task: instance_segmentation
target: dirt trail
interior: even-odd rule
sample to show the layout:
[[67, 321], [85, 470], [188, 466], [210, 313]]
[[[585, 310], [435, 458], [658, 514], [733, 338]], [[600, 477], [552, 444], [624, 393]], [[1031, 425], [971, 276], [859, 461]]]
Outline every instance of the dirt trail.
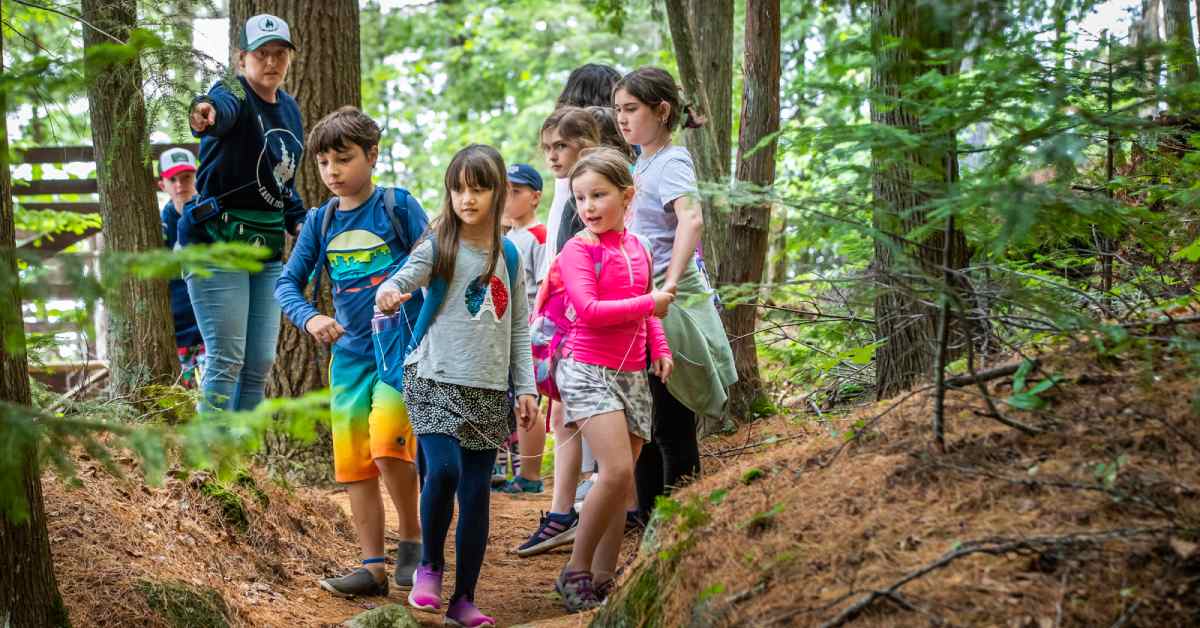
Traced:
[[[554, 579], [568, 558], [570, 545], [532, 558], [520, 558], [512, 551], [531, 534], [541, 511], [549, 509], [551, 498], [547, 482], [547, 492], [537, 495], [522, 495], [492, 494], [489, 544], [476, 596], [481, 609], [495, 617], [499, 626], [531, 624], [541, 628], [586, 626], [588, 617], [578, 615], [566, 616], [553, 589]], [[324, 594], [313, 586], [311, 608], [319, 611], [315, 619], [327, 624], [339, 624], [357, 613], [387, 603], [405, 603], [406, 592], [393, 588], [386, 602], [379, 598], [366, 598], [355, 600], [340, 600]], [[454, 579], [453, 524], [447, 544], [447, 572], [444, 590], [452, 591]], [[388, 547], [394, 547], [397, 521], [395, 512], [390, 505], [386, 508]], [[442, 626], [443, 615], [414, 611], [414, 615], [426, 626]], [[328, 496], [350, 516], [349, 496], [343, 491], [333, 491]], [[348, 565], [355, 557], [347, 557]], [[632, 552], [632, 541], [627, 548]]]

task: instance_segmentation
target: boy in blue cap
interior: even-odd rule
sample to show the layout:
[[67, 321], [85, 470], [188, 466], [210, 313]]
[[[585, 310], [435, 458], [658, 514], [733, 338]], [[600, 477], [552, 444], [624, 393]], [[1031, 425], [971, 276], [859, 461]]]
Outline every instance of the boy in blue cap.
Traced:
[[[541, 200], [543, 181], [537, 170], [528, 164], [518, 163], [508, 167], [509, 185], [504, 217], [510, 226], [507, 236], [516, 246], [522, 258], [528, 302], [532, 309], [540, 284], [538, 273], [546, 254], [547, 227], [537, 220], [536, 212]], [[509, 440], [510, 446], [515, 439], [518, 454], [511, 457], [514, 479], [507, 481], [503, 462], [498, 463], [493, 479], [496, 490], [511, 493], [541, 493], [544, 487], [540, 476], [541, 458], [545, 444], [545, 424], [536, 420], [529, 430], [516, 430]], [[499, 456], [503, 457], [507, 453], [502, 449]]]

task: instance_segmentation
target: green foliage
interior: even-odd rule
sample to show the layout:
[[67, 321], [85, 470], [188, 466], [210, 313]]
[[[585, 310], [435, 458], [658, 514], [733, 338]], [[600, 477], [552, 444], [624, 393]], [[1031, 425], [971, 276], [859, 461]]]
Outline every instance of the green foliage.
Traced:
[[749, 485], [765, 477], [766, 473], [761, 469], [756, 467], [747, 470], [742, 474], [741, 479], [742, 484]]
[[1034, 367], [1034, 363], [1029, 360], [1024, 360], [1014, 375], [1012, 387], [1012, 394], [1003, 401], [1016, 409], [1031, 411], [1041, 409], [1046, 405], [1046, 401], [1038, 396], [1053, 387], [1062, 379], [1058, 375], [1052, 375], [1040, 381], [1028, 389], [1026, 387], [1026, 379]]
[[[588, 62], [611, 64], [624, 72], [649, 63], [674, 66], [664, 19], [654, 19], [647, 1], [588, 3], [573, 1], [517, 0], [506, 3], [426, 3], [383, 12], [372, 2], [363, 8], [361, 18], [363, 97], [365, 111], [384, 126], [380, 162], [376, 172], [381, 182], [408, 187], [429, 212], [436, 212], [441, 203], [443, 174], [453, 153], [471, 142], [493, 144], [509, 163], [524, 162], [542, 170], [546, 180], [551, 181], [539, 149], [539, 131], [572, 69]], [[620, 22], [620, 36], [609, 30]], [[549, 207], [549, 193], [541, 211]]]
[[80, 416], [52, 415], [26, 407], [10, 404], [0, 404], [0, 514], [16, 521], [24, 520], [28, 513], [21, 486], [21, 453], [36, 447], [43, 459], [43, 464], [69, 483], [75, 479], [75, 453], [82, 451], [101, 464], [107, 472], [119, 477], [124, 473], [114, 461], [114, 452], [127, 451], [137, 457], [145, 481], [152, 485], [160, 484], [169, 464], [175, 461], [186, 469], [212, 470], [221, 483], [235, 482], [247, 459], [261, 449], [265, 435], [272, 430], [305, 443], [314, 441], [316, 423], [328, 421], [328, 390], [320, 390], [295, 399], [267, 399], [254, 410], [198, 416], [175, 426], [157, 422], [131, 423], [121, 420], [113, 404], [94, 408]]

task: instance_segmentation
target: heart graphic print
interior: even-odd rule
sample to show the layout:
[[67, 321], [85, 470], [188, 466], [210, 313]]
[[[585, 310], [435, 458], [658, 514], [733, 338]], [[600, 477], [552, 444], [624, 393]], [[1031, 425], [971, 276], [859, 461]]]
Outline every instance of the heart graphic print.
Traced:
[[503, 318], [509, 303], [509, 296], [503, 282], [497, 276], [492, 276], [489, 285], [489, 289], [484, 289], [479, 280], [477, 279], [471, 283], [465, 293], [465, 305], [473, 320], [480, 320], [483, 312], [490, 312], [496, 322]]

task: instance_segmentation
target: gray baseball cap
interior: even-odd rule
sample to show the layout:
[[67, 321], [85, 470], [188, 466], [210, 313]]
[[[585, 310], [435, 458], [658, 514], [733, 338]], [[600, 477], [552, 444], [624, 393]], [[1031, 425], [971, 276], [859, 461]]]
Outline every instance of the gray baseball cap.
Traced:
[[267, 14], [260, 14], [249, 18], [241, 32], [240, 41], [240, 48], [244, 51], [252, 51], [271, 41], [280, 41], [295, 50], [295, 46], [292, 41], [288, 24], [281, 18]]

